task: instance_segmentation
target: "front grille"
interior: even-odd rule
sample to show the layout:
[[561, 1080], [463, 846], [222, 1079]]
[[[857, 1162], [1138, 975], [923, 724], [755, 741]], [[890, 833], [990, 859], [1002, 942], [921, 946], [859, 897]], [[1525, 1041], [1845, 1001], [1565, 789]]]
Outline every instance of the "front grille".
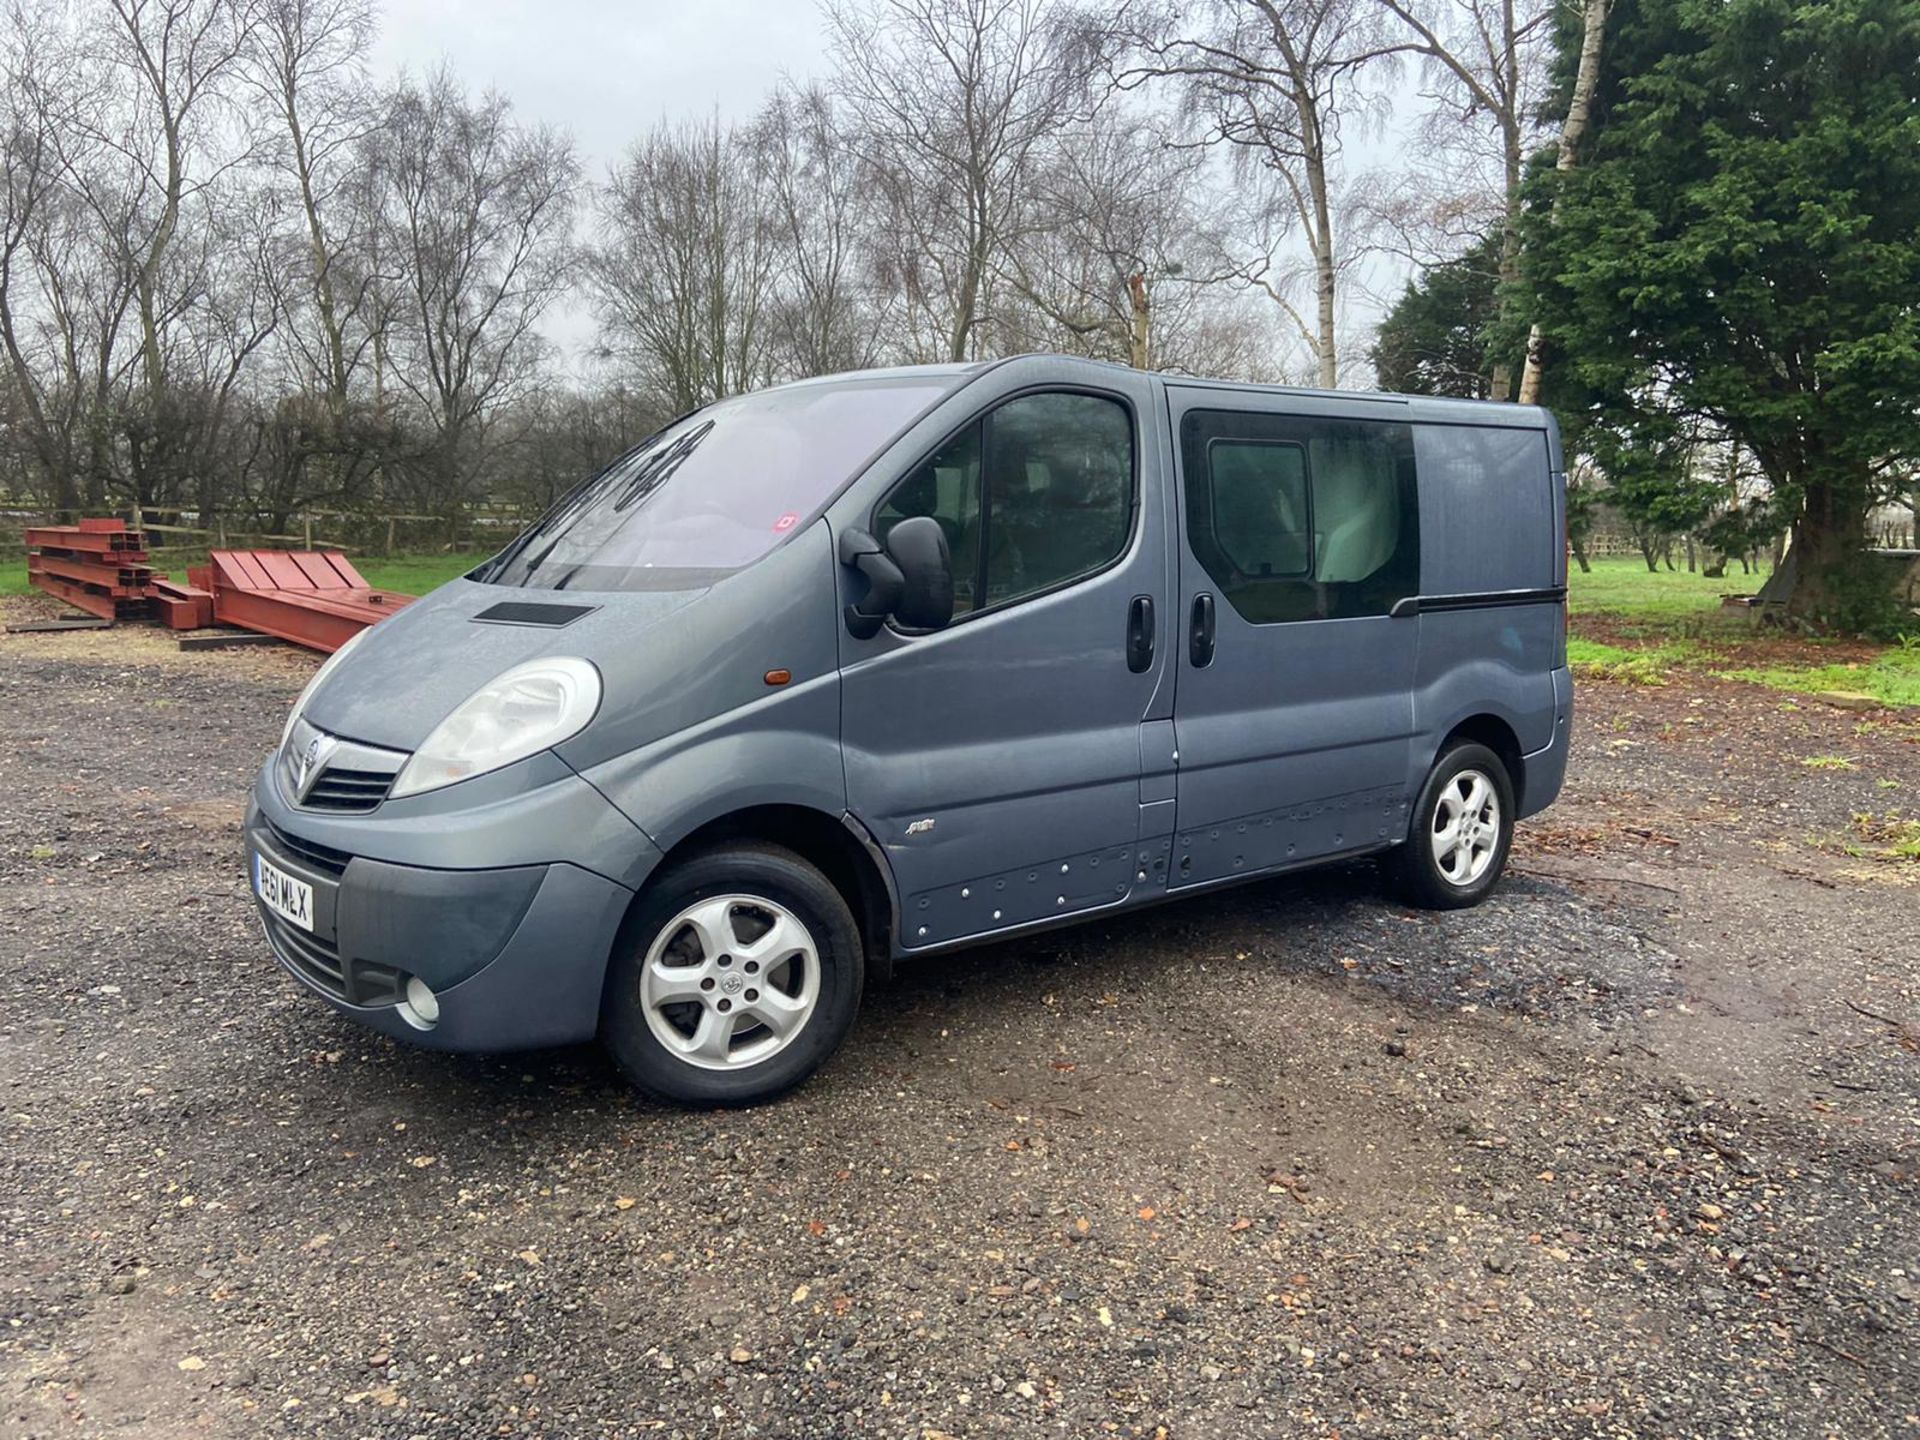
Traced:
[[[408, 754], [326, 734], [297, 716], [277, 762], [285, 796], [300, 808], [340, 814], [363, 814], [375, 810], [386, 798], [408, 758]], [[302, 778], [309, 782], [303, 794]]]
[[342, 957], [334, 946], [262, 910], [268, 937], [277, 956], [297, 975], [332, 998], [354, 1006], [368, 1008], [397, 1004], [403, 997], [404, 978], [401, 971], [372, 962]]
[[387, 797], [396, 777], [390, 773], [329, 767], [324, 770], [300, 803], [304, 808], [342, 813], [363, 813], [373, 810]]
[[336, 878], [343, 875], [353, 856], [348, 853], [293, 836], [266, 821], [266, 829], [274, 847], [288, 858], [300, 861], [316, 870]]

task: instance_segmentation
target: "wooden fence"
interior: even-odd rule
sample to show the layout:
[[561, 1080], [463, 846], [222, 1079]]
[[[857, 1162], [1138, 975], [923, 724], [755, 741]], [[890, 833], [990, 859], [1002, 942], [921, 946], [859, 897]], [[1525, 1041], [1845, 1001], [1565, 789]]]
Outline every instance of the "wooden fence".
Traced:
[[[247, 528], [260, 522], [254, 517], [206, 517], [186, 507], [135, 507], [103, 512], [124, 515], [131, 525], [154, 536], [153, 552], [201, 552], [229, 548], [288, 548], [338, 550], [362, 556], [496, 548], [521, 530], [529, 519], [516, 510], [498, 506], [481, 506], [455, 517], [398, 512], [307, 510], [290, 514], [288, 531]], [[98, 508], [64, 511], [8, 503], [0, 498], [0, 553], [23, 551], [22, 530], [32, 526], [73, 523], [84, 516], [104, 513]]]

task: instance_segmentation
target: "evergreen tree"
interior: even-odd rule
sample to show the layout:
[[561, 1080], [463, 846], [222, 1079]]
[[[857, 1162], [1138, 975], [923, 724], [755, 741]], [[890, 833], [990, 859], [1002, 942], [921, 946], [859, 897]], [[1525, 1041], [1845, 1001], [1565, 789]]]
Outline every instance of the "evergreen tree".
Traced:
[[1517, 372], [1521, 355], [1510, 343], [1497, 354], [1492, 334], [1499, 317], [1498, 295], [1501, 240], [1496, 233], [1457, 258], [1431, 267], [1409, 284], [1380, 324], [1370, 356], [1381, 388], [1394, 392], [1488, 399], [1497, 358], [1506, 358], [1509, 373]]
[[[1892, 598], [1863, 559], [1866, 515], [1920, 456], [1920, 0], [1621, 0], [1612, 19], [1590, 129], [1577, 168], [1540, 183], [1531, 213], [1527, 269], [1552, 371], [1550, 391], [1572, 433], [1592, 428], [1612, 434], [1616, 460], [1636, 454], [1634, 480], [1685, 473], [1665, 457], [1700, 418], [1708, 420], [1755, 455], [1791, 522], [1799, 575], [1790, 610], [1823, 626], [1871, 630], [1892, 624]], [[1549, 224], [1546, 207], [1558, 187], [1557, 219]]]

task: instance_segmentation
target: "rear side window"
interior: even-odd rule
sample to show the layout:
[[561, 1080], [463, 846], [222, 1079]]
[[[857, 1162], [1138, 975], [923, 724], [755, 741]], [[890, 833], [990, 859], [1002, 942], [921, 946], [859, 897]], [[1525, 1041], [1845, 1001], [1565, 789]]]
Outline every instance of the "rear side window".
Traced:
[[1112, 398], [1076, 393], [1040, 393], [1011, 400], [975, 420], [903, 479], [877, 508], [874, 528], [883, 542], [893, 525], [910, 516], [931, 515], [946, 533], [955, 571], [956, 616], [1013, 603], [1102, 570], [1122, 553], [1131, 530], [1134, 490], [1134, 439], [1130, 411]]
[[1542, 588], [1555, 585], [1564, 539], [1555, 515], [1555, 497], [1546, 434], [1543, 430], [1459, 425], [1419, 424], [1413, 433], [1422, 485], [1423, 570], [1422, 593], [1437, 595]]
[[1419, 591], [1419, 520], [1411, 428], [1398, 423], [1314, 419], [1223, 411], [1195, 411], [1181, 422], [1189, 546], [1229, 604], [1253, 624], [1385, 614], [1397, 600]]

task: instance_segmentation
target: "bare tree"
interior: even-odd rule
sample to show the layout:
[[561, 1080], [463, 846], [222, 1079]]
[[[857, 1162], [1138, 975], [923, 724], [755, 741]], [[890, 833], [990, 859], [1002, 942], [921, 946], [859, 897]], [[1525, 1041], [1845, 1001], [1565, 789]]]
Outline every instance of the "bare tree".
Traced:
[[853, 121], [852, 132], [871, 182], [888, 206], [883, 235], [892, 240], [890, 275], [939, 339], [941, 357], [958, 361], [973, 355], [994, 271], [1026, 222], [1037, 152], [1071, 115], [1084, 94], [1088, 67], [1064, 28], [1052, 24], [1042, 0], [827, 0], [826, 12], [841, 86]]
[[297, 294], [284, 297], [312, 323], [288, 327], [289, 342], [301, 371], [315, 380], [336, 423], [345, 418], [359, 365], [372, 339], [366, 320], [374, 277], [365, 263], [366, 206], [353, 204], [352, 166], [380, 117], [363, 72], [374, 29], [373, 0], [261, 0], [245, 57], [245, 75], [278, 132], [264, 149], [291, 189], [304, 235]]
[[713, 121], [695, 125], [661, 126], [633, 146], [598, 195], [598, 242], [591, 252], [589, 271], [600, 314], [603, 344], [661, 393], [675, 414], [766, 382], [770, 375], [767, 299], [773, 272], [774, 232], [763, 182], [745, 138]]
[[80, 391], [70, 383], [62, 396], [52, 378], [59, 373], [58, 352], [41, 352], [30, 330], [36, 263], [48, 255], [46, 239], [55, 225], [52, 213], [62, 200], [61, 158], [58, 150], [60, 38], [39, 11], [17, 0], [6, 8], [6, 37], [0, 43], [5, 68], [0, 71], [0, 337], [19, 414], [12, 427], [24, 431], [45, 492], [63, 509], [77, 504], [71, 455], [72, 409]]
[[891, 306], [873, 281], [873, 243], [878, 210], [869, 191], [869, 179], [846, 140], [844, 121], [824, 88], [781, 85], [758, 115], [749, 136], [759, 174], [763, 177], [778, 266], [770, 317], [771, 341], [779, 353], [775, 365], [787, 373], [804, 376], [865, 367], [877, 362]]
[[[1518, 270], [1520, 197], [1524, 163], [1533, 141], [1533, 121], [1543, 89], [1552, 7], [1548, 0], [1379, 0], [1408, 37], [1398, 44], [1425, 59], [1437, 90], [1427, 129], [1443, 150], [1458, 155], [1462, 147], [1445, 143], [1456, 137], [1466, 138], [1469, 153], [1479, 139], [1489, 139], [1497, 178], [1494, 188], [1500, 304], [1507, 305]], [[1509, 365], [1496, 359], [1489, 383], [1490, 399], [1507, 400], [1514, 382]], [[1449, 165], [1451, 188], [1458, 188], [1459, 165]]]
[[416, 405], [427, 433], [424, 476], [428, 503], [451, 507], [480, 479], [490, 419], [536, 384], [543, 341], [537, 323], [563, 291], [572, 273], [571, 230], [580, 179], [571, 140], [545, 127], [525, 128], [514, 121], [509, 101], [493, 93], [473, 102], [444, 68], [421, 85], [402, 84], [391, 97], [384, 125], [370, 137], [368, 162], [384, 176], [389, 260], [399, 274], [391, 344], [402, 356], [394, 374]]
[[[151, 404], [162, 408], [169, 403], [163, 321], [165, 270], [188, 208], [240, 158], [216, 153], [215, 134], [228, 98], [225, 87], [246, 41], [252, 14], [234, 0], [107, 0], [111, 18], [97, 38], [100, 59], [119, 79], [123, 103], [99, 114], [75, 112], [80, 132], [123, 157], [132, 170], [141, 196], [135, 223], [118, 233], [133, 272], [144, 384]], [[80, 181], [104, 223], [121, 218], [118, 185]]]
[[[1271, 187], [1257, 189], [1249, 218], [1258, 228], [1298, 226], [1309, 253], [1311, 318], [1294, 306], [1284, 274], [1260, 259], [1248, 275], [1294, 322], [1315, 362], [1318, 384], [1331, 388], [1340, 382], [1339, 290], [1341, 273], [1353, 258], [1343, 238], [1340, 186], [1343, 128], [1366, 103], [1357, 78], [1365, 66], [1391, 52], [1380, 44], [1374, 13], [1363, 0], [1210, 0], [1189, 9], [1149, 2], [1123, 10], [1118, 34], [1128, 43], [1115, 78], [1128, 89], [1156, 79], [1180, 85], [1188, 114], [1202, 124], [1201, 142], [1232, 147], [1241, 175]], [[1259, 249], [1271, 254], [1271, 232]]]
[[1240, 277], [1204, 207], [1206, 153], [1172, 144], [1139, 106], [1111, 103], [1055, 139], [1036, 168], [1030, 223], [1010, 250], [1001, 271], [1040, 323], [1013, 314], [1001, 318], [1003, 348], [1050, 348], [1083, 353], [1144, 368], [1203, 369], [1208, 361], [1194, 350], [1201, 335], [1219, 333], [1201, 323], [1220, 293], [1212, 288]]

